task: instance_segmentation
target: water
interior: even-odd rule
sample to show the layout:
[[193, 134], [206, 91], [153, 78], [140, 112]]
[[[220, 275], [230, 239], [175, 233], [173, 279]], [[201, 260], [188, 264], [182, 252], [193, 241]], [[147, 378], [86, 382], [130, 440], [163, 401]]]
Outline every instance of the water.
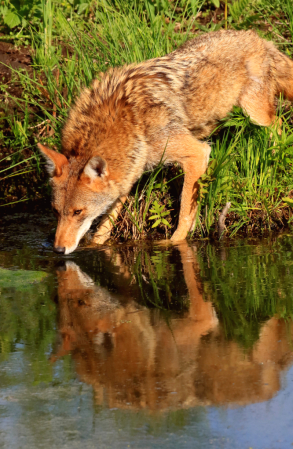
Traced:
[[205, 242], [173, 246], [153, 244], [119, 245], [98, 250], [83, 248], [68, 256], [58, 257], [50, 250], [55, 220], [49, 215], [18, 214], [2, 219], [0, 234], [0, 448], [185, 448], [282, 449], [291, 448], [293, 443], [292, 409], [293, 405], [293, 237], [287, 235], [261, 240], [237, 240], [216, 245]]

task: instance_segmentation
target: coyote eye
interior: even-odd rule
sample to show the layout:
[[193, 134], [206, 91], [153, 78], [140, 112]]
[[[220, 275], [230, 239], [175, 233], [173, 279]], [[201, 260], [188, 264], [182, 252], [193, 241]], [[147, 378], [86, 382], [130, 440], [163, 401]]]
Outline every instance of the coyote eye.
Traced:
[[58, 217], [59, 213], [56, 208], [53, 207], [52, 210], [53, 208], [53, 213], [54, 213], [56, 217], [57, 215]]
[[74, 215], [78, 215], [83, 211], [81, 210], [75, 210], [74, 213]]

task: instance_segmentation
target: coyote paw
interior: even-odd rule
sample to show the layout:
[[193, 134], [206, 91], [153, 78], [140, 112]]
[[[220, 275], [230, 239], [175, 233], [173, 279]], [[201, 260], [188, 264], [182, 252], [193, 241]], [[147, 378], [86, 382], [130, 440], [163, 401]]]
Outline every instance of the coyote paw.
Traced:
[[93, 237], [91, 242], [97, 245], [103, 245], [110, 237], [111, 232], [107, 232], [103, 234], [101, 234], [97, 232]]
[[182, 233], [182, 232], [175, 231], [175, 232], [172, 236], [170, 240], [171, 240], [172, 243], [176, 243], [181, 242], [185, 240], [187, 236], [186, 233]]

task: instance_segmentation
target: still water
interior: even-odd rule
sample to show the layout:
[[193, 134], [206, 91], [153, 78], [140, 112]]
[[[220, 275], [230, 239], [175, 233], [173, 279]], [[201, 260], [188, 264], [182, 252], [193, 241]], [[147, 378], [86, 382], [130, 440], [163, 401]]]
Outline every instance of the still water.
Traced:
[[51, 216], [19, 214], [1, 219], [0, 235], [0, 448], [188, 448], [279, 449], [293, 448], [293, 236], [286, 235], [260, 240], [237, 240], [214, 245], [206, 242], [168, 246], [153, 244], [119, 245], [98, 250], [83, 248], [66, 257], [57, 257], [51, 250], [50, 235], [55, 223]]

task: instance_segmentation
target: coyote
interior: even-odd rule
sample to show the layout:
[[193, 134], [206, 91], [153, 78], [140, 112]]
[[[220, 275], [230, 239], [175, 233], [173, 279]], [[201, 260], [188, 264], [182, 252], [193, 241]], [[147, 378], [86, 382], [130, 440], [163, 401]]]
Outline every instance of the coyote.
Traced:
[[209, 135], [219, 120], [224, 118], [235, 106], [240, 106], [253, 122], [262, 126], [277, 125], [273, 98], [281, 93], [291, 101], [293, 97], [293, 62], [286, 56], [278, 51], [272, 43], [261, 39], [254, 31], [220, 31], [206, 34], [187, 42], [175, 51], [163, 57], [152, 59], [144, 62], [111, 69], [94, 81], [90, 89], [84, 90], [70, 111], [62, 135], [62, 154], [39, 144], [39, 148], [47, 160], [47, 169], [52, 178], [53, 198], [53, 208], [59, 220], [53, 249], [60, 254], [69, 254], [75, 249], [95, 218], [104, 214], [101, 224], [94, 237], [94, 243], [104, 243], [111, 234], [111, 222], [107, 214], [116, 217], [127, 194], [146, 168], [150, 169], [158, 164], [164, 153], [164, 164], [179, 162], [185, 174], [178, 228], [170, 239], [174, 242], [184, 240], [194, 224], [197, 205], [198, 180], [207, 168], [211, 147], [201, 140]]

